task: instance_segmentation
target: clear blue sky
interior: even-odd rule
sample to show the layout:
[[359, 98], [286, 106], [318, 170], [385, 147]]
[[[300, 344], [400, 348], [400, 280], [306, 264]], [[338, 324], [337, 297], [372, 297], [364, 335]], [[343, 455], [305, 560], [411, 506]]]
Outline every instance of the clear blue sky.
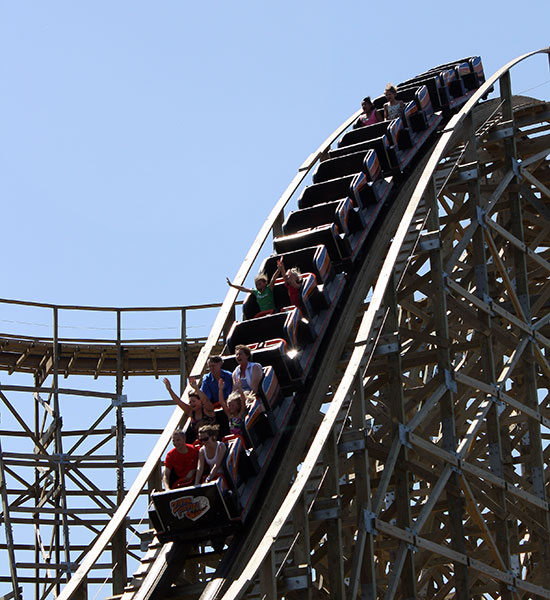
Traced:
[[[488, 74], [519, 54], [548, 45], [549, 4], [546, 0], [530, 1], [521, 12], [513, 2], [422, 3], [408, 16], [405, 2], [385, 3], [309, 1], [185, 2], [181, 0], [145, 1], [22, 1], [0, 3], [0, 108], [2, 136], [0, 167], [4, 258], [2, 272], [2, 297], [95, 305], [163, 305], [221, 301], [226, 291], [225, 275], [233, 277], [265, 217], [306, 156], [357, 107], [364, 94], [378, 95], [387, 81], [398, 82], [439, 63], [467, 55], [481, 54]], [[540, 61], [525, 80], [525, 89], [549, 80], [548, 71]], [[549, 97], [549, 84], [531, 92]]]

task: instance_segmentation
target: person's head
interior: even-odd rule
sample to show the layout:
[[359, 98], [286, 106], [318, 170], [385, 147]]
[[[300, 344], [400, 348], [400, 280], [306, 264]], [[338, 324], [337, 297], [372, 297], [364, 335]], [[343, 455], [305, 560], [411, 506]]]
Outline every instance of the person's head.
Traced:
[[192, 409], [195, 410], [201, 407], [201, 400], [199, 394], [193, 390], [191, 391], [190, 391], [188, 396], [189, 400], [189, 403]]
[[289, 268], [286, 273], [287, 282], [296, 287], [299, 287], [301, 283], [301, 273], [299, 269], [295, 267], [291, 268]]
[[222, 369], [222, 363], [223, 361], [221, 356], [215, 355], [211, 355], [208, 359], [208, 366], [209, 370], [214, 376], [218, 376]]
[[227, 404], [230, 414], [234, 416], [239, 414], [242, 409], [241, 401], [241, 397], [239, 392], [232, 392], [228, 397]]
[[370, 114], [374, 108], [370, 97], [368, 96], [363, 99], [363, 100], [361, 105], [364, 113], [368, 115], [370, 115]]
[[390, 102], [394, 100], [397, 93], [397, 91], [394, 85], [390, 83], [388, 83], [385, 88], [384, 94], [386, 98]]
[[268, 280], [267, 276], [263, 273], [259, 273], [255, 278], [255, 284], [256, 288], [259, 292], [263, 292], [267, 286], [268, 284]]
[[239, 365], [245, 365], [249, 362], [251, 355], [251, 351], [249, 347], [245, 345], [240, 344], [235, 347], [235, 356], [236, 360]]
[[173, 435], [172, 436], [172, 442], [177, 451], [181, 451], [185, 448], [186, 442], [186, 440], [185, 435], [183, 431], [178, 429], [179, 430], [174, 431]]
[[206, 444], [210, 442], [216, 442], [218, 438], [219, 432], [219, 425], [204, 425], [199, 428], [198, 433], [198, 439], [202, 444]]

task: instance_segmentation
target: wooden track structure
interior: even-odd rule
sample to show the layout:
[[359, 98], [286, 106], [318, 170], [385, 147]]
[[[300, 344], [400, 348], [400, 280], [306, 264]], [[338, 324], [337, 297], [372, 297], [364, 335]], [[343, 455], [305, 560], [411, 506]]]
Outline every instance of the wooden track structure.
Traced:
[[[59, 580], [68, 574], [61, 564], [51, 566], [50, 588], [62, 599], [86, 597], [92, 570], [111, 556], [113, 594], [128, 600], [163, 598], [405, 598], [550, 598], [550, 516], [548, 512], [550, 404], [550, 103], [512, 94], [511, 69], [520, 62], [550, 52], [546, 49], [516, 58], [492, 76], [451, 121], [405, 182], [381, 225], [311, 387], [308, 403], [287, 446], [276, 480], [253, 522], [219, 555], [210, 548], [151, 543], [138, 570], [127, 584], [124, 550], [128, 513], [152, 478], [181, 414], [175, 411], [129, 491], [118, 490], [118, 508], [84, 555], [63, 589]], [[353, 120], [354, 114], [309, 157], [269, 216], [235, 279], [243, 283], [270, 232], [279, 232], [285, 207], [311, 168]], [[191, 371], [198, 375], [233, 318], [237, 291], [230, 290]], [[4, 483], [13, 470], [1, 453], [0, 480], [5, 525], [21, 503]], [[57, 553], [76, 563], [62, 540], [69, 528], [59, 492]], [[17, 598], [18, 578], [17, 546], [7, 541], [10, 575]], [[54, 472], [60, 491], [67, 473], [59, 460]], [[50, 376], [52, 399], [59, 393], [57, 367]], [[498, 98], [481, 102], [492, 86], [498, 87]]]

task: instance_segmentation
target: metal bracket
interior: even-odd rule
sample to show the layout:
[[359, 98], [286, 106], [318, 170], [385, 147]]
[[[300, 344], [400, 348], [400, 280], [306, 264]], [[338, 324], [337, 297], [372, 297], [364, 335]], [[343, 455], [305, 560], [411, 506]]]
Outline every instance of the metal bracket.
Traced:
[[440, 248], [440, 243], [439, 232], [430, 231], [421, 235], [418, 245], [418, 250], [421, 252], [429, 251]]
[[448, 276], [447, 272], [443, 271], [442, 272], [442, 279], [443, 289], [446, 294], [448, 294], [450, 290], [449, 291], [448, 282]]
[[284, 589], [286, 592], [293, 591], [308, 589], [310, 581], [310, 576], [306, 575], [300, 575], [289, 577], [284, 579]]
[[408, 427], [401, 423], [399, 423], [399, 438], [402, 445], [407, 447], [408, 448], [412, 449], [412, 446], [408, 439], [408, 435], [410, 431]]
[[485, 228], [486, 226], [484, 219], [485, 215], [486, 215], [486, 211], [479, 206], [476, 206], [476, 216], [478, 223], [480, 227]]
[[462, 475], [462, 471], [460, 467], [460, 462], [459, 465], [451, 465], [451, 470], [455, 473], [459, 475]]
[[513, 121], [508, 120], [502, 123], [501, 126], [489, 132], [484, 136], [483, 141], [484, 143], [501, 140], [510, 137], [514, 136], [514, 126]]
[[399, 345], [396, 341], [392, 343], [384, 344], [376, 346], [375, 355], [384, 355], [392, 353], [399, 353]]
[[[500, 399], [499, 395], [495, 396], [496, 395], [491, 395], [491, 400], [494, 404], [496, 407], [498, 417], [499, 416], [503, 413], [506, 407], [506, 403], [502, 400]], [[499, 389], [498, 394], [500, 394], [500, 390]]]
[[51, 460], [56, 464], [61, 465], [65, 464], [69, 462], [68, 455], [63, 453], [54, 453], [50, 455]]
[[517, 159], [512, 159], [512, 170], [515, 176], [519, 178], [523, 179], [523, 176], [522, 176], [520, 171], [521, 167], [521, 161]]
[[454, 393], [457, 393], [457, 387], [456, 382], [452, 376], [452, 373], [447, 369], [444, 370], [445, 382], [445, 386], [446, 384], [447, 389]]
[[469, 163], [464, 165], [459, 166], [457, 176], [460, 181], [464, 181], [473, 180], [478, 178], [478, 172], [477, 163]]
[[121, 394], [117, 396], [118, 397], [112, 399], [112, 406], [117, 408], [122, 406], [127, 403], [127, 395], [123, 394]]
[[376, 536], [378, 533], [374, 525], [376, 520], [376, 515], [372, 512], [365, 509], [363, 512], [363, 518], [365, 531], [368, 533]]

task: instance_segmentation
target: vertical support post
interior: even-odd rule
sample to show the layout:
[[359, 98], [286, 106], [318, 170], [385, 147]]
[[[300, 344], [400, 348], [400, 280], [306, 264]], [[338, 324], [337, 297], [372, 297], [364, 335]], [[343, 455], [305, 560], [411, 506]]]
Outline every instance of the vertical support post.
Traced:
[[[344, 600], [345, 596], [344, 577], [343, 550], [342, 519], [339, 517], [327, 519], [327, 539], [329, 574], [330, 594], [331, 598], [338, 600]], [[341, 497], [339, 479], [339, 460], [336, 435], [333, 429], [328, 439], [324, 450], [325, 464], [329, 467], [323, 487], [326, 496], [335, 500], [339, 501]]]
[[[392, 422], [393, 437], [399, 436], [399, 426], [404, 425], [406, 420], [405, 405], [401, 375], [402, 371], [401, 351], [396, 288], [397, 282], [394, 274], [386, 292], [385, 305], [389, 308], [386, 323], [386, 331], [392, 336], [391, 340], [395, 345], [395, 351], [388, 352], [388, 387], [389, 405]], [[394, 473], [395, 485], [395, 499], [397, 510], [397, 525], [403, 529], [411, 529], [410, 492], [410, 476], [409, 471], [402, 467], [409, 459], [407, 447], [402, 444]], [[416, 598], [416, 575], [414, 555], [402, 541], [400, 548], [400, 553], [405, 553], [401, 573], [396, 575], [400, 582], [402, 598], [412, 600]]]
[[[529, 474], [533, 493], [546, 502], [545, 475], [545, 461], [543, 451], [540, 423], [531, 417], [527, 417], [529, 439], [528, 446], [523, 454], [525, 467]], [[534, 342], [532, 338], [522, 354], [521, 361], [522, 384], [525, 405], [538, 411], [538, 392]], [[514, 246], [512, 250], [517, 295], [524, 314], [523, 316], [528, 325], [532, 322], [531, 312], [529, 282], [526, 253]], [[532, 532], [533, 538], [536, 542], [539, 550], [538, 555], [540, 563], [539, 567], [544, 587], [550, 587], [550, 548], [546, 540], [550, 532], [550, 518], [548, 511], [538, 510], [538, 518], [546, 531], [546, 535], [542, 536], [537, 532]], [[509, 191], [508, 196], [512, 235], [524, 243], [523, 214], [520, 195], [518, 191]], [[506, 72], [499, 80], [501, 93], [503, 118], [514, 122], [510, 73]], [[517, 158], [515, 137], [504, 141], [506, 153], [514, 168]], [[517, 175], [510, 183], [518, 183]]]
[[5, 536], [9, 560], [10, 573], [13, 590], [13, 596], [14, 600], [21, 600], [21, 595], [17, 575], [12, 525], [11, 521], [5, 474], [2, 445], [0, 440], [0, 487], [1, 503], [3, 516]]
[[[122, 594], [127, 580], [126, 539], [126, 526], [124, 522], [114, 535], [112, 541], [113, 585], [113, 595]], [[116, 471], [117, 477], [117, 506], [121, 504], [124, 498], [125, 493], [124, 484], [124, 422], [122, 404], [118, 401], [115, 409], [116, 419], [116, 447], [117, 467]], [[116, 393], [120, 396], [123, 390], [123, 351], [121, 337], [121, 310], [117, 309], [116, 313], [117, 325], [117, 363], [116, 386]]]
[[186, 386], [187, 377], [186, 354], [187, 343], [186, 334], [186, 310], [184, 307], [181, 311], [181, 326], [180, 349], [180, 398], [183, 394]]
[[[33, 514], [34, 536], [34, 545], [35, 573], [35, 579], [34, 592], [35, 600], [40, 600], [40, 585], [39, 580], [40, 570], [38, 566], [40, 562], [41, 555], [41, 551], [39, 543], [40, 528], [39, 513], [37, 509]], [[37, 465], [34, 466], [34, 487], [33, 494], [35, 509], [38, 505], [40, 496], [39, 488], [40, 484], [40, 474]], [[40, 404], [35, 393], [34, 400], [34, 431], [36, 436], [39, 437], [40, 419]], [[40, 385], [39, 378], [35, 373], [35, 387], [39, 389]]]
[[[363, 600], [376, 600], [376, 579], [374, 553], [374, 536], [372, 532], [367, 532], [365, 520], [365, 513], [370, 514], [372, 510], [371, 490], [369, 468], [369, 455], [366, 446], [364, 450], [355, 452], [353, 457], [355, 479], [356, 517], [358, 525], [357, 538], [352, 559], [352, 566], [350, 574], [350, 590], [348, 596], [349, 600], [355, 600], [358, 593]], [[359, 431], [365, 434], [365, 420], [366, 414], [365, 399], [362, 378], [362, 369], [359, 369], [355, 379], [354, 392], [351, 409], [352, 426], [354, 430]]]
[[259, 578], [260, 582], [260, 590], [266, 600], [277, 600], [277, 592], [276, 569], [274, 549], [272, 545], [265, 559], [260, 568]]
[[[66, 578], [70, 580], [71, 572], [69, 528], [67, 518], [67, 499], [65, 485], [65, 458], [63, 453], [62, 434], [61, 429], [62, 425], [62, 421], [59, 402], [59, 394], [58, 390], [59, 380], [59, 320], [58, 307], [53, 307], [53, 383], [54, 416], [55, 422], [55, 453], [58, 460], [56, 472], [57, 488], [59, 492], [56, 499], [56, 557], [58, 564], [60, 564], [61, 550], [62, 546], [64, 550], [66, 570]], [[59, 590], [59, 578], [57, 578], [56, 589]], [[59, 510], [61, 513], [61, 527], [59, 521]], [[61, 528], [63, 533], [63, 541], [61, 542]]]
[[[440, 340], [437, 344], [437, 355], [438, 369], [443, 379], [446, 372], [451, 373], [452, 369], [450, 350], [449, 327], [447, 317], [447, 303], [443, 272], [443, 266], [440, 251], [431, 250], [430, 259], [432, 278], [432, 298], [439, 299], [433, 305], [436, 340]], [[453, 472], [448, 481], [447, 487], [449, 518], [449, 525], [451, 533], [451, 545], [454, 550], [460, 553], [466, 554], [464, 526], [463, 503], [460, 493], [459, 473]], [[443, 449], [454, 454], [457, 448], [456, 437], [456, 426], [454, 412], [454, 393], [449, 387], [440, 400], [440, 407]], [[469, 578], [467, 566], [455, 561], [454, 565], [456, 596], [457, 600], [469, 600]], [[430, 229], [439, 231], [439, 209], [433, 177], [426, 193], [426, 202], [431, 210], [428, 219], [428, 225]]]
[[[154, 491], [159, 491], [163, 489], [162, 482], [162, 469], [160, 461], [156, 466], [148, 480], [148, 492], [149, 498]], [[150, 528], [154, 528], [154, 525], [151, 519], [148, 520]]]
[[[487, 434], [489, 443], [489, 463], [492, 471], [499, 477], [504, 477], [504, 466], [501, 424], [496, 403], [492, 402], [486, 417]], [[472, 240], [476, 294], [481, 300], [485, 300], [489, 295], [489, 280], [487, 266], [485, 230], [483, 223], [479, 223]], [[504, 563], [499, 567], [508, 570], [510, 566], [510, 544], [507, 514], [507, 502], [504, 490], [495, 487], [491, 492], [492, 498], [501, 508], [501, 514], [495, 514], [495, 535], [497, 548]], [[484, 334], [478, 336], [481, 350], [482, 376], [488, 384], [495, 384], [497, 379], [496, 375], [492, 331], [492, 316], [477, 308], [479, 322], [485, 323]], [[468, 190], [472, 220], [478, 219], [477, 215], [483, 212], [485, 205], [480, 190], [480, 184], [479, 179], [469, 181]], [[465, 161], [470, 162], [478, 162], [477, 141], [472, 113], [465, 120], [465, 130], [468, 137], [468, 146], [465, 153]], [[503, 600], [510, 600], [513, 596], [507, 585], [500, 583], [500, 592]]]
[[[293, 509], [292, 519], [294, 534], [299, 536], [294, 547], [294, 558], [295, 564], [299, 567], [306, 565], [309, 573], [311, 573], [311, 559], [310, 536], [308, 513], [308, 509], [303, 492]], [[312, 596], [311, 583], [311, 577], [309, 577], [307, 589], [302, 593], [301, 591], [299, 597], [307, 600], [311, 600]]]

